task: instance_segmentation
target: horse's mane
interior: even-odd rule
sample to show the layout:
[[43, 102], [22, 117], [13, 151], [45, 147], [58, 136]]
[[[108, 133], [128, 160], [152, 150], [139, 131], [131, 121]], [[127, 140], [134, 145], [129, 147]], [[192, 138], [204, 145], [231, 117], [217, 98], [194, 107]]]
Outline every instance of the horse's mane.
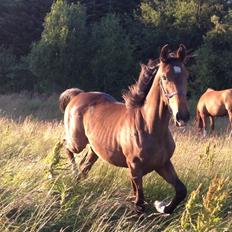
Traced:
[[125, 102], [126, 107], [128, 108], [132, 108], [141, 107], [144, 103], [147, 95], [152, 85], [156, 70], [158, 69], [158, 65], [159, 61], [157, 60], [149, 60], [148, 64], [146, 65], [142, 64], [141, 67], [141, 71], [137, 82], [129, 87], [129, 90], [125, 93], [122, 96]]
[[[143, 106], [147, 95], [151, 87], [153, 80], [155, 76], [155, 71], [157, 71], [159, 66], [160, 60], [161, 59], [153, 59], [155, 60], [150, 59], [147, 65], [141, 65], [141, 71], [137, 82], [129, 87], [129, 90], [125, 93], [122, 96], [125, 102], [127, 108], [134, 108]], [[177, 56], [177, 52], [170, 52], [165, 62], [166, 63], [173, 64], [177, 61], [179, 61], [179, 59]]]

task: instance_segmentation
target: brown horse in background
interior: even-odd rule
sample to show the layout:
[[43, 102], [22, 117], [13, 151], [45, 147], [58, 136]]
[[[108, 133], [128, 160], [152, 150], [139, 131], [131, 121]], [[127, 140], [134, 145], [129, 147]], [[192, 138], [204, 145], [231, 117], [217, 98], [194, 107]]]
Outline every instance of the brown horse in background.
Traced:
[[162, 213], [172, 213], [179, 203], [185, 198], [187, 193], [185, 185], [180, 181], [170, 160], [175, 150], [175, 143], [168, 127], [171, 114], [173, 115], [176, 125], [180, 125], [189, 120], [189, 114], [186, 97], [186, 90], [188, 73], [183, 63], [186, 51], [185, 47], [181, 45], [176, 53], [170, 53], [167, 45], [162, 48], [160, 55], [160, 63], [157, 65], [151, 61], [146, 65], [141, 65], [141, 72], [137, 83], [131, 86], [128, 91], [123, 97], [126, 104], [118, 102], [108, 94], [100, 92], [87, 92], [77, 89], [69, 89], [63, 92], [60, 97], [60, 107], [64, 114], [65, 136], [67, 153], [72, 163], [74, 172], [76, 168], [74, 153], [79, 153], [88, 145], [90, 148], [87, 155], [82, 159], [80, 167], [81, 173], [87, 174], [99, 157], [115, 166], [128, 168], [135, 197], [135, 206], [138, 213], [144, 212], [144, 199], [142, 178], [146, 174], [154, 170], [175, 188], [176, 195], [169, 204], [156, 201], [155, 204], [157, 210]]
[[206, 123], [208, 116], [210, 120], [210, 126], [211, 132], [214, 130], [215, 126], [215, 122], [214, 118], [216, 117], [220, 117], [228, 115], [231, 126], [232, 128], [232, 89], [229, 89], [218, 91], [208, 88], [206, 91], [200, 98], [197, 105], [196, 112], [196, 121], [199, 129], [202, 130], [203, 128], [203, 135], [206, 136], [207, 122]]

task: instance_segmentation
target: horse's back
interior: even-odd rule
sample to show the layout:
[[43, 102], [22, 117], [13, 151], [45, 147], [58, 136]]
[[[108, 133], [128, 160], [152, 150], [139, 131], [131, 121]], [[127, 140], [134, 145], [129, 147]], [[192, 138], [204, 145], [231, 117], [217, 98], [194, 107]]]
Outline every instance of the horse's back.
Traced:
[[[95, 123], [99, 123], [103, 119], [111, 118], [109, 119], [107, 119], [112, 121], [112, 120], [113, 115], [125, 110], [125, 105], [121, 103], [116, 101], [111, 95], [105, 93], [97, 92], [83, 92], [73, 98], [67, 106], [65, 113], [65, 118], [69, 118], [69, 121], [74, 119], [75, 122], [82, 121], [90, 121]], [[112, 118], [109, 117], [113, 114]]]
[[78, 95], [74, 97], [73, 98], [70, 102], [68, 107], [71, 108], [75, 106], [75, 107], [80, 108], [87, 106], [94, 105], [101, 103], [110, 102], [118, 102], [110, 95], [105, 93], [99, 92], [83, 92]]

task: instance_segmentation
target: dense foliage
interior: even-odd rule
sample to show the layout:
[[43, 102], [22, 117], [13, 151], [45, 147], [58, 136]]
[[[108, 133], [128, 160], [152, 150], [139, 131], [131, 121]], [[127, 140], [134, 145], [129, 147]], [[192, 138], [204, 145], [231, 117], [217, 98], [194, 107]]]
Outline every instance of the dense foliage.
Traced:
[[188, 64], [190, 72], [190, 90], [193, 95], [199, 95], [208, 87], [219, 89], [231, 87], [232, 65], [232, 48], [231, 44], [232, 32], [232, 1], [214, 0], [161, 0], [111, 0], [107, 1], [97, 0], [80, 1], [74, 0], [38, 1], [12, 0], [14, 1], [4, 0], [0, 2], [0, 92], [18, 92], [24, 90], [30, 90], [40, 92], [60, 91], [65, 88], [75, 86], [88, 90], [97, 90], [109, 92], [117, 97], [121, 96], [121, 91], [138, 76], [140, 62], [147, 62], [148, 58], [157, 57], [161, 46], [168, 43], [174, 47], [183, 42], [194, 57]]

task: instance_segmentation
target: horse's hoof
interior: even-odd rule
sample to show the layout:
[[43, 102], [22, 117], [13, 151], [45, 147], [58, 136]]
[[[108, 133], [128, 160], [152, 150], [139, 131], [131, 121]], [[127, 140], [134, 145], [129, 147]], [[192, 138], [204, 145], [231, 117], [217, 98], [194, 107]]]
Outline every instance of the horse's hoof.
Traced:
[[155, 200], [154, 205], [156, 209], [159, 213], [169, 215], [170, 213], [165, 211], [165, 209], [168, 205], [162, 201], [156, 201]]
[[136, 213], [140, 215], [144, 214], [145, 208], [145, 206], [143, 205], [135, 205], [135, 209]]
[[81, 175], [78, 171], [74, 171], [76, 172], [73, 172], [73, 178], [72, 176], [73, 180], [77, 181], [81, 179]]
[[144, 206], [146, 206], [150, 204], [146, 201], [144, 201], [143, 205], [144, 203]]
[[155, 200], [154, 205], [156, 209], [159, 213], [164, 213], [164, 211], [166, 204], [165, 206], [164, 202], [160, 201], [156, 201]]
[[206, 138], [207, 136], [207, 131], [205, 129], [203, 132], [203, 138]]
[[231, 139], [232, 137], [232, 132], [231, 131], [229, 135], [228, 138], [229, 139]]

